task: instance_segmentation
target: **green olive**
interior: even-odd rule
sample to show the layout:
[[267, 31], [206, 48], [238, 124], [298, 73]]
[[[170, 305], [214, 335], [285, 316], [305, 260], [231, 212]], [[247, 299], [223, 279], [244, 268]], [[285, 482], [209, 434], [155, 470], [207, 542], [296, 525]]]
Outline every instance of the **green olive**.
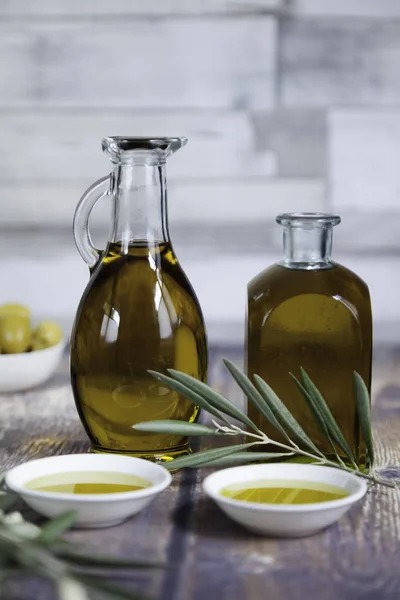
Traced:
[[7, 303], [0, 306], [0, 318], [11, 316], [18, 316], [25, 319], [29, 324], [31, 318], [30, 309], [26, 306], [19, 304]]
[[41, 321], [37, 326], [32, 333], [31, 342], [31, 346], [32, 350], [39, 350], [47, 348], [53, 346], [59, 342], [63, 337], [63, 333], [60, 327], [57, 323], [50, 321]]
[[0, 345], [2, 349], [2, 352], [9, 354], [20, 353], [24, 352], [29, 348], [31, 332], [29, 324], [25, 317], [13, 314], [7, 316], [3, 316], [0, 320]]

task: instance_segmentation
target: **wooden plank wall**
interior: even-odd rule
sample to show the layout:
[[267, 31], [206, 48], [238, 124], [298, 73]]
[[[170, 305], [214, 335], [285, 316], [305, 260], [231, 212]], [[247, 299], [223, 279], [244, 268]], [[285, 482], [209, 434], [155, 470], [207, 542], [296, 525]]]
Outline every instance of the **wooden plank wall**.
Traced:
[[[335, 237], [338, 256], [368, 277], [375, 301], [377, 320], [387, 321], [386, 298], [379, 286], [388, 264], [385, 259], [398, 254], [399, 176], [394, 157], [399, 153], [400, 91], [400, 9], [397, 0], [117, 0], [113, 2], [102, 0], [1, 0], [0, 9], [0, 249], [18, 262], [0, 267], [0, 277], [7, 277], [7, 294], [32, 294], [39, 310], [53, 309], [73, 314], [87, 274], [72, 244], [70, 229], [74, 209], [83, 190], [110, 169], [99, 142], [104, 135], [128, 134], [188, 135], [190, 144], [171, 159], [168, 167], [171, 226], [176, 246], [211, 320], [217, 323], [229, 316], [241, 332], [245, 281], [280, 254], [280, 236], [273, 225], [274, 214], [289, 210], [336, 210], [345, 218]], [[109, 206], [98, 207], [93, 218], [94, 235], [104, 244], [104, 232], [109, 221]], [[39, 264], [44, 280], [42, 297], [28, 287], [29, 271]], [[54, 287], [54, 275], [61, 259], [71, 275], [69, 290], [60, 298], [61, 274]], [[212, 286], [202, 280], [205, 272], [211, 276]], [[394, 281], [392, 294], [399, 293]], [[223, 273], [215, 269], [218, 260]]]

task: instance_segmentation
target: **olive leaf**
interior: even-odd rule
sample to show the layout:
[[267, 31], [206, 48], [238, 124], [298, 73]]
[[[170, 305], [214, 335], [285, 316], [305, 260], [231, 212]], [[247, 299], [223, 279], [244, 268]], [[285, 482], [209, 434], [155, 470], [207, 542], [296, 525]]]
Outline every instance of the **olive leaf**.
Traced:
[[354, 392], [356, 397], [357, 415], [366, 446], [371, 466], [372, 467], [374, 463], [374, 450], [371, 424], [370, 401], [368, 391], [364, 381], [360, 375], [356, 372], [354, 372], [353, 377]]
[[91, 600], [87, 592], [85, 587], [80, 583], [74, 579], [69, 577], [62, 577], [57, 583], [57, 589], [58, 595], [60, 600]]
[[161, 569], [166, 568], [164, 564], [146, 561], [140, 561], [128, 559], [109, 556], [83, 555], [81, 551], [76, 551], [65, 548], [57, 551], [57, 556], [61, 557], [66, 562], [71, 565], [75, 565], [93, 570], [100, 569], [112, 569], [116, 571], [138, 569], [142, 570], [153, 569]]
[[234, 404], [219, 393], [215, 391], [207, 385], [202, 382], [184, 373], [179, 372], [170, 368], [168, 371], [174, 378], [190, 387], [190, 388], [203, 396], [212, 406], [228, 415], [253, 428], [253, 429], [257, 429], [255, 425], [250, 418], [237, 408]]
[[346, 455], [352, 464], [356, 466], [355, 460], [352, 452], [329, 408], [323, 396], [306, 372], [302, 367], [301, 370], [301, 377], [304, 386], [317, 405], [320, 413], [323, 417], [325, 423], [329, 434]]
[[328, 440], [336, 457], [339, 462], [343, 462], [340, 456], [329, 432], [326, 424], [319, 408], [318, 403], [314, 398], [305, 388], [299, 380], [290, 372], [290, 375], [296, 385], [303, 396], [310, 411], [315, 421], [324, 437]]
[[187, 467], [193, 468], [210, 462], [213, 460], [220, 459], [255, 445], [254, 441], [253, 443], [241, 444], [234, 445], [208, 450], [196, 452], [190, 455], [177, 458], [170, 462], [165, 464], [165, 468], [172, 470]]
[[102, 580], [95, 576], [75, 574], [75, 579], [85, 585], [85, 587], [101, 592], [102, 597], [112, 600], [148, 600], [148, 597], [141, 594], [132, 592], [118, 585]]
[[149, 373], [153, 378], [165, 383], [168, 387], [182, 395], [191, 401], [197, 406], [199, 406], [217, 418], [226, 422], [226, 417], [212, 405], [201, 395], [197, 393], [194, 389], [172, 378], [151, 370], [148, 370]]
[[203, 464], [202, 467], [224, 467], [242, 465], [260, 461], [265, 462], [272, 461], [276, 459], [289, 457], [293, 454], [288, 452], [283, 453], [265, 452], [257, 452], [253, 451], [241, 452], [240, 451], [230, 455], [212, 460]]
[[220, 434], [216, 430], [201, 424], [177, 420], [158, 420], [151, 422], [141, 422], [132, 426], [132, 428], [139, 431], [161, 433], [170, 433], [172, 426], [175, 435], [192, 436], [203, 436], [212, 435], [214, 436]]
[[241, 371], [234, 363], [224, 358], [224, 363], [239, 386], [248, 398], [258, 409], [261, 413], [283, 436], [286, 439], [290, 442], [290, 439], [288, 435], [277, 420], [268, 403], [265, 402], [261, 394], [257, 390], [251, 381]]
[[18, 497], [16, 494], [12, 493], [5, 492], [1, 492], [0, 495], [0, 510], [3, 511], [8, 511], [12, 508], [13, 508], [16, 503], [18, 499]]
[[276, 418], [287, 430], [306, 447], [312, 451], [319, 453], [318, 449], [297, 421], [272, 389], [262, 378], [257, 375], [254, 375], [254, 379], [261, 394], [270, 407]]
[[65, 530], [72, 528], [71, 527], [75, 521], [77, 516], [77, 512], [72, 510], [65, 512], [49, 521], [43, 526], [39, 535], [37, 536], [36, 541], [42, 544], [50, 544], [57, 540]]

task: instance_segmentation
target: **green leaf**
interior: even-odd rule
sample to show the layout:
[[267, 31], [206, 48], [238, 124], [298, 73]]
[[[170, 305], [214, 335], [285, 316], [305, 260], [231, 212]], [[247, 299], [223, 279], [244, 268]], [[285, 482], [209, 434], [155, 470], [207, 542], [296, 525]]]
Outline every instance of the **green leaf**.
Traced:
[[[337, 459], [339, 463], [343, 463], [343, 462], [332, 439], [328, 430], [325, 422], [322, 416], [317, 403], [313, 398], [307, 391], [298, 379], [290, 372], [290, 375], [294, 381], [299, 390], [303, 396], [309, 408], [312, 415], [320, 430], [324, 437], [328, 440]], [[318, 452], [319, 456], [325, 456], [319, 449]]]
[[333, 440], [342, 450], [346, 455], [352, 464], [356, 466], [355, 460], [351, 450], [329, 408], [323, 396], [303, 368], [301, 368], [301, 377], [304, 386], [317, 405], [320, 413], [326, 425], [329, 434]]
[[58, 596], [59, 600], [90, 600], [89, 596], [83, 584], [79, 582], [75, 579], [69, 576], [65, 576], [57, 581], [57, 588]]
[[41, 533], [36, 539], [36, 541], [44, 545], [51, 544], [57, 540], [65, 531], [71, 527], [76, 520], [77, 515], [76, 511], [71, 510], [63, 513], [46, 523], [41, 529]]
[[286, 428], [297, 440], [302, 442], [303, 445], [310, 450], [319, 453], [318, 449], [281, 400], [268, 384], [258, 375], [254, 375], [254, 379], [259, 390], [264, 399], [269, 405], [276, 418], [280, 421], [282, 426]]
[[177, 392], [191, 401], [197, 406], [199, 406], [217, 418], [226, 422], [227, 423], [226, 417], [217, 410], [200, 395], [187, 386], [172, 378], [155, 371], [149, 370], [148, 373], [152, 375], [156, 379], [166, 384], [170, 388]]
[[173, 377], [204, 397], [211, 405], [228, 415], [251, 427], [252, 428], [257, 430], [255, 424], [241, 411], [230, 401], [220, 394], [204, 383], [186, 374], [169, 368], [168, 371]]
[[97, 569], [98, 568], [103, 569], [108, 568], [114, 570], [129, 570], [162, 569], [167, 567], [161, 563], [144, 562], [109, 556], [102, 556], [84, 555], [80, 552], [76, 552], [66, 549], [57, 552], [57, 556], [64, 560], [69, 564], [87, 568]]
[[13, 508], [13, 507], [16, 503], [18, 499], [18, 496], [13, 493], [4, 492], [0, 493], [0, 510], [4, 512], [7, 512]]
[[164, 467], [171, 470], [188, 467], [190, 468], [202, 466], [210, 461], [225, 457], [248, 448], [255, 445], [258, 442], [252, 442], [252, 443], [233, 445], [199, 452], [186, 456], [175, 459], [169, 463], [165, 463]]
[[74, 579], [82, 583], [87, 587], [101, 592], [102, 597], [112, 600], [149, 600], [149, 598], [139, 593], [130, 591], [113, 583], [107, 582], [102, 578], [95, 576], [75, 574]]
[[193, 436], [203, 436], [218, 435], [218, 432], [202, 424], [185, 422], [180, 420], [157, 420], [153, 421], [141, 422], [132, 426], [133, 429], [140, 431], [144, 431], [160, 433], [168, 433], [176, 435]]
[[330, 438], [328, 430], [321, 414], [316, 403], [313, 398], [294, 374], [290, 373], [289, 375], [293, 380], [296, 385], [303, 396], [310, 410], [310, 411], [322, 434], [329, 440]]
[[321, 460], [317, 456], [314, 458], [309, 457], [305, 456], [297, 455], [298, 456], [289, 457], [287, 461], [287, 464], [321, 464]]
[[353, 373], [353, 383], [356, 400], [357, 413], [368, 454], [371, 465], [370, 466], [371, 470], [373, 468], [374, 460], [374, 450], [371, 424], [371, 420], [370, 397], [365, 383], [361, 376], [356, 372]]
[[291, 453], [279, 453], [257, 452], [238, 452], [232, 455], [213, 460], [204, 464], [203, 467], [222, 467], [246, 464], [253, 462], [262, 461], [266, 462], [271, 461], [277, 458], [286, 457], [291, 456]]
[[288, 435], [277, 420], [269, 406], [265, 401], [262, 396], [247, 376], [233, 363], [227, 359], [224, 359], [224, 363], [232, 375], [239, 386], [248, 398], [257, 408], [261, 413], [285, 438], [285, 439], [291, 443], [291, 441]]

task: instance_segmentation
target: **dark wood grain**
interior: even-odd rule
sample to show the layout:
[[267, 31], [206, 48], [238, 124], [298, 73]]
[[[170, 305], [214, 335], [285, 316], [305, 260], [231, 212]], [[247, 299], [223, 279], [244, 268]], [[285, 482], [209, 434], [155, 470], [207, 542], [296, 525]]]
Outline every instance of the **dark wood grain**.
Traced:
[[[138, 516], [117, 527], [92, 531], [74, 531], [69, 534], [85, 551], [166, 562], [168, 569], [158, 572], [143, 572], [122, 580], [126, 588], [140, 590], [156, 600], [297, 600], [311, 599], [336, 600], [398, 600], [400, 596], [400, 491], [374, 486], [362, 504], [357, 506], [337, 524], [312, 537], [296, 540], [278, 540], [256, 537], [229, 520], [202, 492], [200, 483], [209, 470], [202, 469], [175, 474], [173, 485]], [[88, 443], [76, 413], [69, 385], [66, 362], [55, 377], [42, 389], [22, 394], [0, 396], [0, 467], [3, 471], [27, 459], [48, 455], [87, 451]], [[397, 357], [392, 365], [382, 364], [376, 371], [373, 405], [374, 431], [379, 468], [387, 476], [400, 477], [400, 382], [395, 367]], [[54, 600], [54, 591], [42, 581], [17, 579], [9, 582], [3, 596], [7, 600]], [[212, 384], [239, 403], [238, 390], [216, 362], [213, 354]], [[240, 354], [227, 351], [223, 354], [240, 361]], [[35, 519], [35, 515], [24, 508], [28, 516]]]
[[[253, 600], [265, 598], [272, 600], [303, 600], [307, 598], [322, 598], [328, 600], [345, 599], [400, 599], [400, 544], [399, 491], [375, 486], [369, 492], [362, 505], [355, 506], [339, 523], [312, 537], [296, 540], [281, 540], [261, 538], [251, 534], [234, 524], [198, 491], [195, 498], [189, 527], [186, 532], [192, 539], [178, 599], [202, 600], [212, 596], [213, 590], [218, 590], [218, 600]], [[400, 405], [399, 411], [389, 422], [385, 419], [376, 423], [375, 433], [378, 456], [382, 472], [400, 475], [400, 469], [394, 466], [400, 464], [399, 432], [400, 428]], [[196, 481], [198, 486], [204, 475], [204, 469], [198, 471]]]

